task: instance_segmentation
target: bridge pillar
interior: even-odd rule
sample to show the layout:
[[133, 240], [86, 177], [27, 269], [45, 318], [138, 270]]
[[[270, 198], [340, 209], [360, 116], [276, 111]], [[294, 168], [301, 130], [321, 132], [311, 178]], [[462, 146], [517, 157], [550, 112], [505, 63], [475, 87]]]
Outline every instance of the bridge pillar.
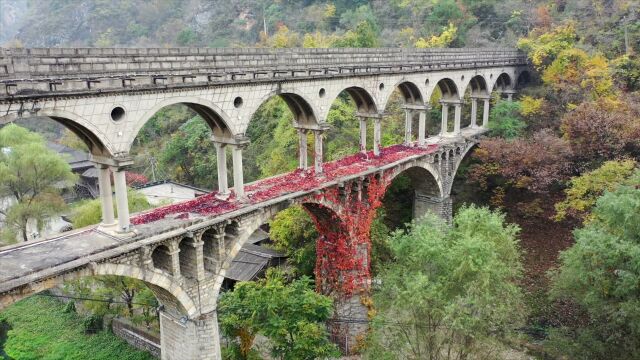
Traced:
[[114, 177], [116, 200], [117, 207], [118, 213], [118, 232], [125, 233], [129, 232], [131, 229], [129, 217], [128, 198], [126, 181], [125, 170], [119, 167], [114, 169]]
[[502, 93], [506, 94], [507, 98], [507, 101], [511, 102], [513, 101], [513, 97], [516, 92], [515, 90], [506, 90]]
[[443, 218], [449, 224], [452, 220], [452, 200], [450, 196], [442, 197], [424, 194], [416, 192], [414, 196], [413, 211], [413, 218], [417, 219], [423, 216], [428, 212], [435, 214]]
[[373, 145], [373, 150], [374, 156], [379, 156], [380, 154], [381, 140], [381, 115], [377, 115], [379, 116], [374, 117], [374, 124]]
[[315, 173], [319, 175], [323, 173], [323, 134], [324, 130], [314, 130], [314, 165]]
[[477, 126], [477, 112], [478, 98], [472, 96], [471, 101], [471, 116], [470, 127], [472, 128], [476, 128]]
[[98, 171], [98, 176], [100, 196], [102, 211], [102, 220], [101, 227], [111, 227], [115, 225], [115, 221], [113, 203], [113, 193], [111, 183], [111, 174], [108, 166], [103, 164], [96, 164]]
[[454, 106], [455, 121], [454, 122], [454, 130], [453, 132], [455, 136], [456, 136], [460, 135], [461, 131], [461, 115], [462, 101], [458, 101], [453, 104]]
[[185, 317], [177, 318], [167, 311], [160, 312], [161, 344], [161, 360], [221, 360], [220, 338], [216, 311], [203, 315], [195, 319], [189, 319]]
[[367, 118], [363, 116], [358, 116], [360, 127], [360, 150], [363, 154], [367, 152], [367, 145], [366, 147], [367, 139]]
[[234, 189], [237, 199], [243, 201], [246, 199], [246, 196], [244, 188], [243, 169], [243, 163], [242, 152], [247, 145], [249, 141], [243, 140], [238, 142], [231, 144], [232, 150], [233, 173], [234, 181]]
[[228, 179], [227, 171], [226, 144], [224, 143], [214, 141], [214, 145], [216, 149], [217, 157], [217, 166], [218, 188], [218, 195], [226, 198], [229, 194]]
[[419, 110], [418, 134], [418, 145], [420, 146], [424, 146], [426, 139], [426, 117], [428, 108], [423, 109], [425, 110]]
[[448, 112], [449, 104], [441, 101], [442, 107], [441, 127], [440, 136], [446, 136], [448, 132]]
[[412, 109], [406, 108], [405, 109], [405, 136], [404, 143], [407, 147], [411, 144], [412, 140], [412, 131], [413, 113]]
[[299, 164], [298, 169], [306, 170], [308, 166], [308, 160], [307, 137], [307, 130], [303, 128], [298, 128], [299, 144]]
[[485, 128], [488, 126], [489, 122], [490, 99], [489, 97], [488, 97], [487, 97], [482, 100], [484, 101], [483, 108], [483, 116], [482, 127]]

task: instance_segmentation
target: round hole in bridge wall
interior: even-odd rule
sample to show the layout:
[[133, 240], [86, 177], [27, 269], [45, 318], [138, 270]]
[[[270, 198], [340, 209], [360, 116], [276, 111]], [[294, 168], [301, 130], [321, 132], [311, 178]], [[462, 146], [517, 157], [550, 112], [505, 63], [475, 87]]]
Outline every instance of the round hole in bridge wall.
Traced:
[[325, 96], [326, 94], [326, 90], [323, 88], [322, 87], [319, 91], [319, 97], [321, 97], [321, 98]]
[[125, 115], [125, 111], [123, 107], [118, 106], [114, 108], [113, 108], [110, 115], [113, 121], [117, 121], [121, 120], [124, 116]]
[[490, 79], [494, 78], [493, 77], [493, 74], [490, 74]]
[[380, 83], [379, 86], [379, 90], [381, 90], [381, 92], [384, 88], [384, 83]]
[[233, 103], [235, 108], [240, 108], [243, 104], [243, 99], [240, 97], [236, 97]]
[[429, 83], [429, 79], [426, 79], [425, 81], [425, 85], [427, 85], [428, 87]]
[[463, 74], [461, 77], [461, 81], [464, 81], [465, 78]]

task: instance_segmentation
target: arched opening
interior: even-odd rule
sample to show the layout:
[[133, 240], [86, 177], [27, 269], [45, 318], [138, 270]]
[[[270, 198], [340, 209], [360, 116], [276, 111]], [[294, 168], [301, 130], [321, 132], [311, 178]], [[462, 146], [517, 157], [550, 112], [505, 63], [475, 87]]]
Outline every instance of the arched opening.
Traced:
[[253, 114], [245, 133], [250, 142], [243, 154], [245, 159], [244, 164], [246, 182], [250, 182], [260, 179], [292, 171], [297, 168], [306, 169], [313, 166], [313, 155], [316, 151], [316, 141], [323, 142], [318, 137], [323, 130], [323, 126], [318, 121], [313, 108], [302, 96], [292, 93], [281, 93], [272, 95], [261, 104]]
[[439, 214], [437, 205], [441, 200], [441, 190], [435, 177], [432, 172], [423, 167], [415, 166], [407, 169], [398, 174], [391, 182], [382, 200], [384, 216], [383, 220], [386, 226], [391, 230], [401, 228], [412, 220], [419, 218], [429, 211]]
[[421, 92], [415, 83], [405, 81], [398, 84], [390, 96], [386, 104], [385, 115], [382, 132], [382, 145], [387, 146], [400, 143], [410, 144], [417, 140], [423, 141], [427, 137], [426, 124], [428, 113]]
[[524, 70], [519, 74], [518, 75], [516, 83], [515, 90], [520, 90], [528, 86], [532, 81], [530, 73], [528, 71]]
[[176, 275], [176, 270], [173, 261], [172, 254], [169, 248], [165, 245], [159, 245], [153, 250], [152, 255], [152, 263], [154, 268], [165, 272], [170, 275]]
[[155, 194], [159, 203], [165, 204], [192, 198], [196, 196], [181, 186], [187, 186], [199, 188], [195, 192], [199, 194], [211, 190], [219, 190], [220, 186], [228, 183], [229, 176], [226, 171], [220, 171], [224, 174], [226, 182], [219, 181], [218, 160], [225, 159], [223, 170], [227, 169], [226, 147], [222, 147], [222, 153], [218, 155], [215, 142], [228, 143], [233, 141], [234, 136], [220, 112], [204, 102], [180, 102], [178, 98], [159, 104], [145, 115], [146, 121], [141, 123], [139, 128], [135, 130], [135, 137], [131, 137], [132, 143], [130, 153], [134, 161], [130, 171], [142, 174], [150, 183], [163, 182], [174, 182], [178, 185], [161, 194]]
[[179, 255], [180, 274], [186, 278], [193, 280], [198, 278], [198, 272], [197, 265], [198, 261], [197, 256], [196, 245], [192, 238], [183, 238], [180, 242], [179, 246], [179, 250], [178, 257]]
[[484, 101], [490, 98], [490, 94], [487, 83], [483, 76], [479, 75], [475, 75], [470, 81], [466, 88], [463, 99], [464, 104], [461, 122], [461, 129], [470, 128], [474, 128], [482, 125], [484, 117], [484, 108], [488, 104]]
[[471, 155], [477, 146], [474, 146], [465, 153], [459, 163], [455, 165], [450, 194], [453, 205], [453, 212], [456, 213], [459, 208], [466, 204], [476, 204], [480, 205], [490, 203], [490, 197], [491, 193], [486, 191], [478, 191], [478, 186], [476, 183], [469, 181], [469, 169], [479, 161]]
[[440, 120], [440, 124], [438, 133], [442, 136], [455, 132], [456, 110], [457, 107], [461, 107], [459, 91], [454, 81], [448, 78], [445, 78], [438, 81], [434, 90], [430, 98], [430, 103], [435, 112]]
[[509, 74], [505, 73], [501, 73], [496, 80], [495, 85], [494, 83], [493, 91], [497, 91], [500, 96], [503, 97], [508, 91], [513, 90], [513, 82]]

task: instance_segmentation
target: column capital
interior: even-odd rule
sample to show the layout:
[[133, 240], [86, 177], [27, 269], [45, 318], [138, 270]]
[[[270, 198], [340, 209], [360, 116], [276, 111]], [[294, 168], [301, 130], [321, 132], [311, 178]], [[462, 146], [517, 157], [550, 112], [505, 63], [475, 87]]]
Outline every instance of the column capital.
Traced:
[[506, 90], [502, 90], [501, 93], [508, 94], [515, 94], [518, 92], [514, 89], [504, 89]]
[[469, 97], [473, 100], [489, 100], [491, 99], [491, 95], [485, 94], [482, 94], [478, 95], [472, 95]]
[[133, 158], [127, 153], [122, 153], [115, 157], [107, 157], [98, 155], [90, 154], [89, 160], [95, 164], [98, 168], [114, 167], [119, 169], [127, 167], [134, 164]]
[[327, 130], [330, 126], [328, 123], [324, 122], [319, 122], [321, 123], [307, 124], [294, 123], [294, 128], [295, 128], [299, 131], [308, 131], [323, 130]]
[[382, 113], [366, 113], [356, 112], [355, 116], [361, 118], [369, 119], [370, 118], [381, 118], [385, 115]]
[[465, 103], [464, 102], [463, 100], [441, 100], [438, 102], [442, 105], [461, 106]]
[[400, 107], [406, 110], [425, 110], [427, 111], [431, 109], [432, 108], [430, 104], [404, 104]]
[[244, 134], [240, 134], [230, 138], [231, 137], [221, 137], [213, 135], [211, 136], [211, 140], [215, 143], [219, 143], [229, 145], [247, 145], [250, 143], [250, 139], [246, 136]]

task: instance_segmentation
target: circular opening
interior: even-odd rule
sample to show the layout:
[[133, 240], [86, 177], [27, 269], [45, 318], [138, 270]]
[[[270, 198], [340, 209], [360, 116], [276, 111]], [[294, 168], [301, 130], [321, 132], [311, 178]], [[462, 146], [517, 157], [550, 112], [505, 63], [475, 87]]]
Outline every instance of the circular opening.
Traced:
[[382, 90], [384, 89], [384, 83], [380, 83], [379, 85], [379, 89]]
[[122, 119], [124, 117], [125, 113], [125, 112], [124, 108], [118, 106], [118, 107], [113, 108], [111, 112], [111, 117], [113, 121], [118, 121]]
[[462, 82], [463, 81], [464, 81], [465, 78], [463, 74], [461, 77]]
[[494, 78], [493, 77], [493, 74], [490, 74], [490, 79]]
[[425, 81], [425, 85], [429, 85], [429, 79], [426, 79]]
[[234, 100], [234, 107], [236, 108], [240, 108], [243, 104], [243, 99], [240, 97], [236, 97]]
[[324, 97], [326, 94], [326, 90], [323, 88], [322, 87], [319, 91], [319, 97]]

